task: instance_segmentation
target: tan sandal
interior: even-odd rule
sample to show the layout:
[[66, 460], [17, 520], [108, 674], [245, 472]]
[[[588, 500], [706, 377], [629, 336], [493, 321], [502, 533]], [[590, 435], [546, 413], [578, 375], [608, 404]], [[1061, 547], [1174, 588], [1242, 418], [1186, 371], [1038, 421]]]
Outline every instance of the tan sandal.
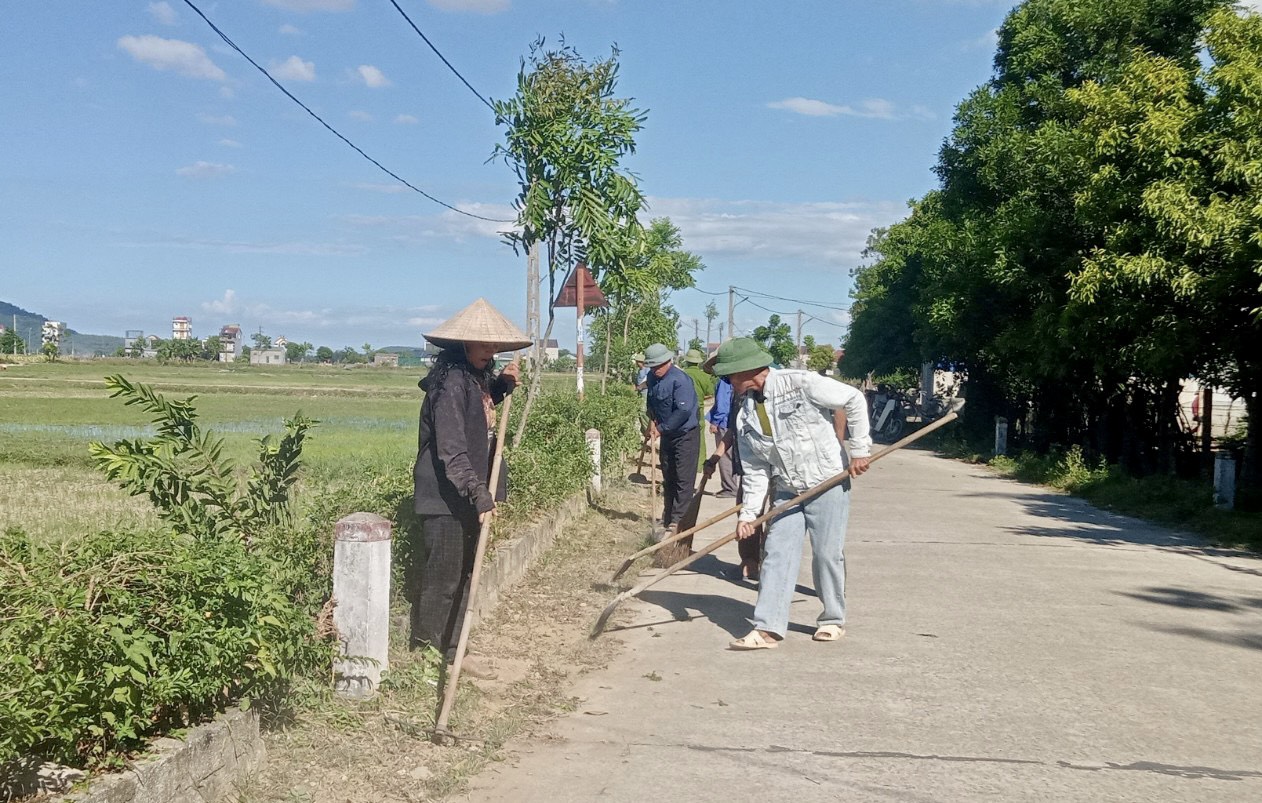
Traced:
[[839, 625], [831, 624], [819, 626], [813, 636], [813, 640], [819, 642], [830, 642], [839, 640], [845, 633], [845, 628]]
[[755, 629], [745, 636], [730, 642], [729, 649], [741, 651], [747, 651], [767, 649], [773, 649], [778, 647], [778, 640], [766, 638], [761, 631]]

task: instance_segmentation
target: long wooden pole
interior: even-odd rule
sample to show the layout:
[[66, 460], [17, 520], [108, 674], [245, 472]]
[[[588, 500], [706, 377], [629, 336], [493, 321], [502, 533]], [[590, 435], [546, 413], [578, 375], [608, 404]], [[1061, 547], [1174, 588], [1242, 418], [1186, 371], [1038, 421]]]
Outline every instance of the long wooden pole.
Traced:
[[[476, 600], [481, 567], [487, 547], [493, 517], [488, 515], [481, 525], [471, 576], [468, 587], [466, 605], [454, 661], [446, 681], [442, 706], [434, 728], [435, 740], [441, 742], [442, 738], [452, 736], [446, 726], [454, 704], [458, 682], [472, 624], [472, 613]], [[488, 485], [493, 501], [497, 489], [512, 399], [511, 393], [504, 399], [498, 425], [496, 444]]]
[[[600, 614], [590, 634], [591, 639], [597, 638], [603, 631], [614, 610], [624, 601], [638, 595], [661, 580], [736, 539], [736, 530], [727, 535], [716, 540], [667, 568], [651, 579], [619, 594]], [[751, 526], [756, 527], [778, 516], [797, 505], [809, 500], [842, 483], [851, 474], [847, 469], [773, 508], [750, 522]], [[942, 418], [904, 438], [871, 457], [872, 463], [904, 447], [958, 418], [958, 410], [953, 410]]]

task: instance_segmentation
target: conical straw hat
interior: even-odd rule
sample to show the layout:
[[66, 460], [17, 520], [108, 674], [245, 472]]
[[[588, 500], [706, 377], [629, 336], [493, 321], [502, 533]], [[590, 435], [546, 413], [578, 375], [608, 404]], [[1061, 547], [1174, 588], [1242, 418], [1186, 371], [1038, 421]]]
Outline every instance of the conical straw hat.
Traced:
[[529, 347], [531, 342], [519, 329], [483, 298], [479, 298], [431, 332], [422, 335], [425, 339], [439, 347], [449, 347], [464, 342], [495, 343], [501, 351], [512, 351]]

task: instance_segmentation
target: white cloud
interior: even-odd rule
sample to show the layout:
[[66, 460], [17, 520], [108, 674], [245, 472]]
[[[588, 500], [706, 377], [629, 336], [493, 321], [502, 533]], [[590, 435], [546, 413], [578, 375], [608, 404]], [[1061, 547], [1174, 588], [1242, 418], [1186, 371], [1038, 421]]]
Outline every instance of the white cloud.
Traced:
[[316, 70], [313, 62], [302, 60], [298, 55], [293, 55], [278, 65], [273, 63], [270, 70], [274, 77], [286, 80], [310, 82], [316, 80]]
[[371, 88], [382, 88], [390, 85], [391, 83], [377, 67], [370, 65], [362, 65], [357, 68], [356, 72], [360, 80], [367, 86]]
[[210, 125], [233, 126], [237, 126], [237, 121], [232, 115], [221, 115], [217, 116], [204, 113], [199, 113], [197, 117], [200, 122]]
[[230, 241], [175, 236], [157, 240], [120, 242], [119, 246], [133, 248], [180, 248], [198, 250], [210, 250], [233, 254], [260, 254], [298, 256], [340, 256], [364, 254], [368, 249], [359, 245], [343, 243], [298, 242], [274, 242]]
[[870, 231], [875, 227], [888, 225], [905, 217], [908, 212], [904, 204], [887, 201], [784, 203], [677, 198], [649, 198], [651, 217], [667, 216], [680, 228], [687, 248], [703, 258], [713, 255], [850, 268], [858, 265]]
[[[503, 232], [513, 228], [513, 224], [496, 222], [494, 220], [513, 220], [517, 214], [510, 206], [501, 204], [457, 203], [456, 207], [465, 212], [493, 220], [480, 220], [447, 209], [436, 215], [378, 216], [356, 215], [345, 216], [343, 220], [354, 226], [388, 231], [393, 240], [400, 243], [418, 243], [444, 239], [459, 242], [480, 238], [500, 240]], [[362, 189], [378, 189], [372, 185], [357, 185]]]
[[419, 119], [415, 116], [407, 114], [399, 114], [394, 119], [394, 123], [399, 124], [414, 125], [419, 123]]
[[780, 101], [772, 102], [767, 104], [769, 108], [782, 109], [809, 116], [834, 116], [846, 113], [847, 107], [827, 103], [823, 101], [799, 97], [793, 97]]
[[232, 319], [250, 330], [258, 326], [268, 329], [290, 326], [298, 327], [306, 331], [328, 329], [340, 336], [346, 331], [370, 329], [411, 329], [433, 327], [447, 319], [438, 313], [443, 309], [437, 305], [401, 306], [381, 305], [365, 306], [345, 305], [309, 309], [276, 307], [262, 301], [254, 301], [240, 298], [234, 289], [226, 289], [222, 297], [200, 303], [200, 309], [206, 315]]
[[169, 26], [177, 25], [178, 20], [178, 16], [172, 7], [166, 1], [149, 3], [147, 8], [148, 12], [158, 23]]
[[305, 34], [301, 29], [289, 23], [285, 23], [279, 27], [278, 31], [281, 35], [290, 36], [301, 36]]
[[176, 170], [177, 175], [196, 179], [221, 177], [235, 172], [236, 168], [232, 165], [202, 161], [198, 161], [193, 164]]
[[361, 122], [373, 122], [375, 118], [370, 113], [359, 110], [353, 110], [347, 114], [351, 118]]
[[483, 14], [493, 14], [505, 11], [511, 6], [511, 0], [427, 0], [428, 4], [435, 8], [446, 11], [472, 12]]
[[234, 139], [224, 138], [219, 140], [217, 144], [221, 146], [235, 148], [241, 148], [242, 144]]
[[865, 99], [858, 106], [833, 104], [822, 100], [800, 97], [791, 97], [783, 100], [767, 103], [768, 108], [784, 110], [803, 115], [817, 117], [848, 116], [872, 119], [895, 120], [912, 118], [923, 119], [933, 119], [933, 113], [924, 106], [915, 106], [908, 112], [901, 112], [894, 102], [880, 98]]
[[219, 88], [217, 94], [224, 99], [231, 99], [235, 96], [235, 92], [230, 86], [224, 85]]
[[227, 289], [221, 299], [201, 303], [200, 307], [204, 312], [227, 315], [234, 313], [237, 307], [236, 298], [236, 292], [232, 289]]
[[207, 55], [201, 46], [188, 42], [149, 35], [137, 36], [121, 36], [117, 41], [118, 47], [129, 53], [135, 60], [148, 64], [158, 70], [172, 70], [182, 75], [219, 81], [226, 80], [227, 76]]
[[355, 0], [263, 0], [264, 4], [280, 8], [303, 13], [320, 11], [337, 12], [349, 11], [355, 7]]

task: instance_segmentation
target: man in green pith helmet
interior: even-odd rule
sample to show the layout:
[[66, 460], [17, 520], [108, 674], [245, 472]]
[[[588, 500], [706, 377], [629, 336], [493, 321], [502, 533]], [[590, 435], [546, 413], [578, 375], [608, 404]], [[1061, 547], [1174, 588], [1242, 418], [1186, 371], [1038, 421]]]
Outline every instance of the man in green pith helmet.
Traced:
[[[703, 443], [706, 426], [704, 418], [707, 399], [713, 397], [715, 393], [717, 381], [714, 377], [704, 371], [701, 367], [707, 357], [697, 349], [690, 349], [685, 354], [682, 360], [682, 369], [691, 378], [699, 402], [698, 409], [698, 424], [701, 429]], [[699, 453], [699, 469], [703, 469], [706, 455], [709, 451], [703, 446]]]
[[[742, 465], [742, 508], [738, 517], [737, 537], [742, 540], [755, 536], [754, 522], [774, 478], [776, 504], [781, 504], [847, 469], [854, 478], [867, 472], [871, 445], [866, 399], [858, 389], [810, 371], [774, 369], [772, 357], [751, 338], [736, 338], [721, 345], [713, 369], [716, 375], [730, 377], [735, 395], [742, 400], [735, 421]], [[805, 537], [811, 537], [815, 591], [823, 607], [813, 639], [819, 642], [836, 642], [846, 632], [844, 544], [850, 504], [848, 480], [774, 517], [767, 532], [752, 631], [729, 645], [734, 650], [774, 649], [785, 636]], [[844, 450], [838, 438], [843, 417], [848, 431]]]

